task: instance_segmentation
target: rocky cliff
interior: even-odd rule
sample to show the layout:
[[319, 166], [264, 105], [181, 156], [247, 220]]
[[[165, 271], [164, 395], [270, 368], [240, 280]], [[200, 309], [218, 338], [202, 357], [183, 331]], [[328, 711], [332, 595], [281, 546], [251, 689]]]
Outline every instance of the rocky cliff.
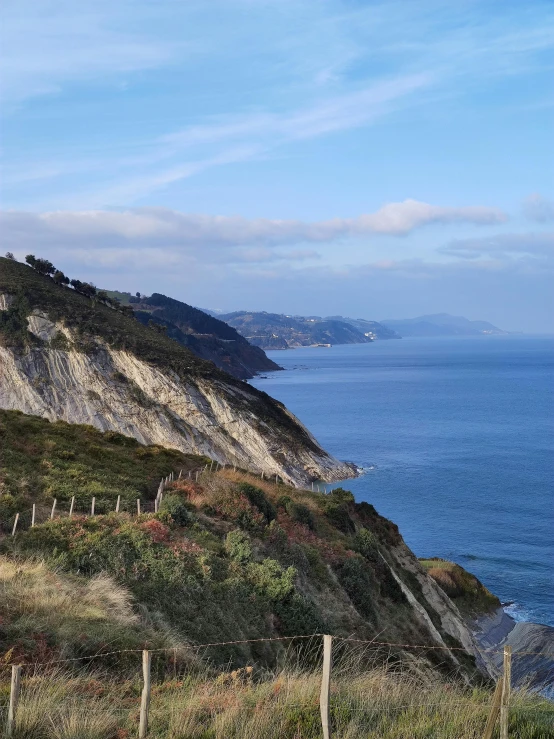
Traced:
[[156, 443], [186, 452], [205, 454], [219, 461], [275, 475], [295, 484], [315, 479], [336, 480], [356, 474], [354, 468], [329, 456], [302, 425], [284, 406], [263, 393], [219, 370], [210, 362], [201, 360], [180, 344], [125, 315], [36, 273], [30, 268], [7, 259], [0, 259], [0, 408], [19, 410], [50, 419], [89, 424], [103, 430], [114, 430], [136, 438], [142, 443]]

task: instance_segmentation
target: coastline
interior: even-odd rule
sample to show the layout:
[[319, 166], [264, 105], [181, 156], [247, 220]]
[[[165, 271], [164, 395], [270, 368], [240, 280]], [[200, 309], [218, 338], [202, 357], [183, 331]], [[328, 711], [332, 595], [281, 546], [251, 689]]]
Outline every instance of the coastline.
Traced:
[[487, 664], [492, 674], [498, 678], [502, 670], [503, 656], [502, 651], [504, 646], [512, 646], [512, 683], [514, 687], [527, 687], [554, 701], [554, 627], [537, 623], [516, 621], [501, 607], [491, 614], [483, 615], [468, 623], [468, 625], [481, 649], [487, 654]]

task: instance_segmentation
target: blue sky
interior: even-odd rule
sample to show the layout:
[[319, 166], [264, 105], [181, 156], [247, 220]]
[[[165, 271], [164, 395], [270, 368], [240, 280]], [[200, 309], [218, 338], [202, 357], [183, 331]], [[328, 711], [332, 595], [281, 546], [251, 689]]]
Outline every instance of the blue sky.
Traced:
[[554, 331], [552, 292], [554, 233], [554, 4], [549, 0], [403, 1], [309, 0], [4, 0], [2, 12], [2, 230], [5, 246], [20, 258], [30, 252], [48, 257], [69, 274], [108, 288], [162, 292], [204, 307], [397, 318], [444, 311], [489, 320], [511, 330]]

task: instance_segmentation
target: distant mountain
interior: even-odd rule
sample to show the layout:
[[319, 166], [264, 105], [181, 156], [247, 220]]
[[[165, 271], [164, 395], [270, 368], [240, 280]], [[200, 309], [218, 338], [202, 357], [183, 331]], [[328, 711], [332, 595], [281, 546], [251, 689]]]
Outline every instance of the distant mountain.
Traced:
[[508, 333], [486, 321], [476, 320], [472, 321], [460, 316], [453, 316], [446, 313], [426, 315], [411, 319], [388, 319], [380, 321], [384, 326], [405, 337], [460, 336], [483, 335], [500, 335]]
[[329, 320], [342, 321], [356, 328], [370, 338], [375, 339], [398, 339], [402, 337], [395, 331], [385, 326], [381, 323], [360, 318], [356, 319], [340, 316], [330, 316], [324, 320]]
[[322, 318], [318, 316], [295, 316], [263, 312], [236, 311], [232, 313], [220, 314], [219, 318], [233, 327], [251, 343], [264, 349], [282, 349], [323, 344], [340, 344], [369, 343], [377, 338], [397, 338], [394, 332], [375, 322], [337, 317]]
[[170, 338], [174, 339], [193, 352], [198, 357], [212, 361], [217, 367], [240, 379], [250, 379], [260, 372], [282, 369], [266, 356], [262, 349], [250, 343], [228, 324], [199, 309], [178, 300], [156, 293], [149, 296], [136, 296], [112, 291], [108, 294], [133, 308], [135, 317], [146, 326], [151, 321]]

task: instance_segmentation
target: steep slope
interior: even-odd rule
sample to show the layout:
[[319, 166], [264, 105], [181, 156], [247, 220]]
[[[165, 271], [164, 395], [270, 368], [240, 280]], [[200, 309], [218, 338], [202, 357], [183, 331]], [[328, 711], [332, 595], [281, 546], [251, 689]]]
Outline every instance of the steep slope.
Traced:
[[348, 323], [341, 320], [331, 320], [314, 317], [291, 316], [261, 312], [252, 312], [241, 311], [222, 315], [219, 317], [233, 327], [251, 343], [265, 349], [275, 349], [324, 344], [370, 343], [372, 338]]
[[356, 474], [354, 468], [329, 456], [302, 425], [282, 404], [199, 358], [182, 345], [127, 315], [106, 305], [95, 296], [89, 298], [54, 281], [17, 262], [1, 258], [0, 266], [0, 408], [13, 409], [55, 420], [90, 424], [100, 429], [118, 431], [143, 443], [156, 443], [190, 453], [205, 454], [217, 460], [280, 476], [286, 480], [298, 483], [312, 479], [335, 480]]
[[233, 328], [226, 323], [182, 302], [155, 292], [150, 297], [131, 298], [130, 303], [137, 319], [146, 325], [151, 320], [166, 330], [167, 335], [187, 347], [198, 356], [210, 361], [239, 379], [251, 379], [257, 372], [280, 370], [279, 366], [267, 357], [262, 349], [251, 344]]
[[[139, 488], [146, 506], [157, 493], [149, 478], [153, 462], [134, 441], [81, 426], [74, 427], [73, 459], [66, 459], [70, 427], [13, 412], [3, 412], [3, 446], [9, 453], [0, 458], [0, 474], [6, 482], [0, 495], [0, 519], [8, 532], [17, 506], [21, 523], [16, 537], [0, 535], [0, 548], [4, 554], [44, 558], [59, 571], [87, 578], [113, 577], [120, 587], [129, 588], [142, 615], [157, 612], [166, 634], [172, 633], [177, 644], [231, 641], [322, 633], [399, 643], [431, 645], [432, 649], [417, 651], [419, 668], [454, 670], [469, 678], [474, 668], [475, 644], [456, 607], [431, 579], [402, 540], [396, 526], [382, 517], [367, 503], [356, 504], [351, 493], [339, 488], [326, 495], [271, 482], [241, 471], [202, 472], [197, 482], [185, 476], [166, 487], [160, 512], [135, 515], [132, 508], [122, 507], [119, 514], [97, 515], [114, 509], [117, 493], [131, 499], [130, 486]], [[59, 637], [63, 632], [58, 615], [39, 633], [25, 633], [25, 619], [14, 620], [8, 630], [0, 624], [0, 652], [14, 648], [21, 658], [41, 640], [70, 657], [84, 653], [77, 624], [66, 631], [75, 639]], [[231, 645], [215, 648], [207, 655], [218, 662], [252, 660], [273, 665], [283, 646], [278, 643]], [[69, 492], [65, 477], [78, 470], [85, 479], [90, 474], [99, 484], [78, 490], [80, 508], [68, 517]], [[201, 460], [179, 459], [178, 452], [152, 448], [152, 458], [167, 460], [167, 474], [183, 463], [190, 468]], [[392, 654], [413, 663], [414, 655], [399, 648], [374, 651], [374, 656], [390, 661]], [[126, 471], [135, 463], [138, 469], [117, 479], [113, 468], [114, 454]], [[82, 516], [93, 493], [99, 496], [96, 516]], [[37, 524], [31, 529], [28, 515], [33, 501], [37, 506]], [[52, 498], [59, 499], [54, 520], [49, 519]], [[451, 653], [442, 648], [454, 646], [468, 650]], [[20, 491], [19, 480], [27, 479], [27, 491]], [[65, 475], [52, 473], [52, 468], [65, 470]]]

